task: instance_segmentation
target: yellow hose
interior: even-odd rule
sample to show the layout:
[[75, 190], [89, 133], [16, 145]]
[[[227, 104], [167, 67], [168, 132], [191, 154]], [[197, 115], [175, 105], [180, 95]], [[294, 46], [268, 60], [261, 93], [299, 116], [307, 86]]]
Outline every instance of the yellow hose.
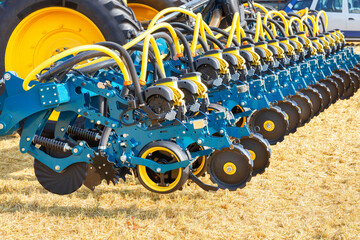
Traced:
[[300, 31], [304, 31], [303, 22], [297, 17], [293, 16], [289, 21], [290, 34], [293, 35], [292, 26], [292, 25], [294, 22], [298, 22], [299, 24], [299, 29]]
[[129, 75], [126, 68], [121, 59], [116, 53], [108, 48], [98, 45], [85, 45], [77, 47], [76, 47], [69, 49], [54, 56], [48, 59], [39, 65], [28, 74], [24, 80], [23, 84], [23, 88], [26, 92], [34, 86], [29, 87], [29, 83], [32, 81], [37, 79], [36, 75], [45, 68], [49, 67], [54, 63], [59, 60], [70, 55], [76, 54], [80, 52], [87, 51], [99, 51], [104, 53], [113, 58], [120, 68], [123, 74], [124, 78], [124, 85], [129, 85], [132, 83], [129, 77]]
[[149, 34], [145, 37], [144, 42], [142, 56], [142, 61], [140, 79], [142, 83], [142, 84], [146, 83], [146, 77], [148, 60], [149, 44], [149, 42], [152, 46], [155, 54], [156, 60], [159, 65], [160, 69], [164, 75], [166, 75], [165, 73], [164, 66], [162, 61], [160, 52], [157, 45], [155, 38], [150, 34]]
[[168, 23], [163, 22], [165, 23], [160, 23], [152, 27], [149, 27], [146, 31], [142, 33], [131, 41], [126, 44], [123, 46], [125, 49], [129, 49], [130, 48], [144, 39], [147, 35], [152, 33], [156, 31], [161, 28], [165, 28], [169, 31], [172, 38], [173, 38], [176, 51], [178, 55], [182, 55], [181, 49], [180, 45], [179, 40], [175, 31], [173, 27]]
[[[158, 13], [149, 24], [149, 28], [153, 27], [160, 18], [167, 14], [174, 12], [180, 12], [193, 18], [196, 20], [196, 14], [188, 10], [182, 8], [176, 7], [171, 7], [163, 10]], [[209, 26], [204, 22], [204, 27], [206, 31], [209, 35], [214, 36], [214, 35]]]
[[316, 21], [315, 19], [316, 25], [315, 24], [316, 28], [316, 32], [318, 32], [319, 28], [318, 30], [318, 26], [320, 19], [321, 15], [325, 16], [324, 17], [324, 24], [325, 28], [324, 31], [326, 32], [327, 27], [328, 23], [327, 13], [326, 15], [325, 11], [321, 10], [317, 13], [316, 17]]
[[[286, 19], [282, 14], [277, 11], [273, 11], [275, 10], [271, 11], [269, 11], [266, 15], [265, 13], [264, 20], [263, 20], [266, 26], [267, 22], [267, 21], [269, 17], [272, 18], [271, 15], [275, 15], [280, 17], [282, 20], [284, 24], [285, 34], [287, 36], [289, 36], [288, 25], [288, 23]], [[274, 36], [277, 36], [276, 30], [274, 25], [272, 24], [271, 24], [274, 34]]]
[[[254, 6], [260, 9], [266, 14], [268, 11], [263, 5], [257, 3], [253, 3]], [[250, 4], [246, 3], [245, 2], [244, 7], [248, 7], [249, 5]]]

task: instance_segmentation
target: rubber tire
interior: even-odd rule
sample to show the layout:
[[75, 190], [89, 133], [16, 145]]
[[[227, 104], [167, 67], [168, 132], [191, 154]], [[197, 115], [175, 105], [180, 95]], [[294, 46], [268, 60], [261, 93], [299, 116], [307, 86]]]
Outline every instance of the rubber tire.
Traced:
[[[219, 189], [227, 189], [230, 191], [235, 191], [242, 188], [246, 186], [247, 182], [251, 181], [252, 175], [252, 171], [253, 163], [251, 159], [250, 160], [250, 155], [248, 151], [244, 149], [241, 145], [234, 145], [233, 149], [228, 148], [224, 148], [220, 150], [215, 150], [209, 157], [207, 168], [208, 173], [212, 182], [218, 185]], [[230, 175], [226, 176], [224, 171], [222, 171], [224, 165], [223, 162], [230, 162], [237, 163], [237, 172], [242, 170], [241, 174], [241, 181], [235, 183], [234, 180], [240, 180], [240, 179], [234, 179], [235, 176]], [[239, 153], [235, 156], [241, 156], [240, 161], [236, 161], [229, 159], [235, 155], [235, 151]], [[224, 154], [225, 152], [225, 157], [220, 154]], [[223, 179], [229, 177], [229, 179]]]
[[294, 133], [296, 130], [299, 125], [300, 127], [301, 121], [300, 114], [301, 116], [301, 111], [297, 105], [297, 103], [293, 101], [289, 100], [282, 100], [284, 101], [279, 101], [274, 105], [280, 107], [282, 111], [286, 113], [288, 117], [289, 126], [288, 127], [288, 133]]
[[337, 76], [333, 75], [326, 78], [333, 80], [331, 81], [334, 81], [337, 85], [339, 99], [343, 96], [345, 91], [345, 87], [344, 80]]
[[303, 125], [308, 122], [309, 122], [313, 115], [313, 106], [309, 98], [300, 92], [295, 95], [291, 96], [289, 99], [297, 103], [297, 104], [301, 111], [300, 117], [301, 119], [301, 125]]
[[[0, 43], [0, 76], [4, 73], [5, 64], [4, 60], [7, 43], [13, 31], [21, 21], [23, 19], [30, 14], [38, 10], [49, 7], [63, 7], [70, 8], [79, 12], [86, 16], [99, 28], [106, 40], [124, 44], [131, 38], [136, 36], [139, 31], [142, 30], [141, 24], [137, 20], [132, 10], [125, 5], [122, 1], [108, 0], [68, 0], [64, 1], [57, 0], [48, 1], [40, 0], [6, 0], [1, 3], [2, 11], [0, 15], [0, 34], [1, 38]], [[64, 2], [66, 6], [61, 5]]]
[[[139, 155], [140, 156], [147, 150], [150, 148], [157, 147], [163, 147], [171, 150], [177, 156], [180, 161], [184, 161], [189, 159], [188, 155], [186, 153], [180, 146], [173, 142], [169, 141], [154, 141], [145, 146], [140, 152]], [[167, 191], [157, 191], [147, 186], [147, 185], [140, 176], [138, 166], [136, 169], [136, 175], [139, 180], [140, 183], [147, 189], [152, 192], [163, 194], [171, 193], [181, 188], [189, 178], [190, 170], [189, 166], [186, 166], [188, 167], [182, 169], [182, 174], [178, 184], [171, 189]]]
[[240, 143], [245, 149], [250, 150], [254, 152], [256, 156], [253, 160], [253, 169], [252, 176], [256, 176], [257, 174], [261, 174], [265, 172], [266, 168], [268, 168], [270, 164], [270, 160], [271, 152], [269, 145], [266, 139], [265, 139], [259, 134], [253, 134], [253, 136], [251, 137], [245, 136], [240, 139]]
[[324, 84], [330, 91], [330, 103], [335, 103], [339, 97], [338, 88], [337, 83], [334, 81], [330, 79], [326, 78], [327, 79], [323, 79], [319, 80], [319, 83]]
[[143, 4], [151, 7], [157, 10], [158, 11], [160, 11], [166, 8], [173, 7], [178, 7], [188, 2], [187, 0], [130, 0], [126, 1], [130, 4], [130, 3], [134, 3]]
[[305, 89], [301, 89], [300, 92], [309, 97], [313, 106], [313, 116], [315, 116], [319, 114], [322, 111], [323, 107], [323, 103], [322, 98], [319, 92], [315, 89], [309, 86], [309, 87]]
[[318, 82], [318, 83], [310, 86], [317, 90], [320, 94], [322, 98], [323, 102], [323, 107], [322, 111], [330, 106], [331, 102], [331, 94], [330, 89], [328, 89], [326, 85]]

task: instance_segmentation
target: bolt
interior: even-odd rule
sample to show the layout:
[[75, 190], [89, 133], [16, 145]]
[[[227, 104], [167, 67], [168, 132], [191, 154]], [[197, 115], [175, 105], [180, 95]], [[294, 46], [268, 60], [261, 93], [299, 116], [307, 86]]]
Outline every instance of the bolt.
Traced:
[[124, 155], [123, 154], [120, 158], [121, 161], [124, 162], [127, 160], [127, 157]]
[[200, 139], [198, 139], [197, 142], [199, 145], [203, 143], [204, 142]]
[[7, 74], [4, 74], [4, 79], [7, 81], [11, 79], [11, 75], [9, 73], [5, 73]]
[[183, 131], [182, 133], [185, 134], [187, 132]]
[[53, 89], [55, 89], [55, 86], [53, 86]]
[[25, 148], [21, 148], [21, 151], [24, 152], [27, 150]]
[[106, 96], [109, 97], [110, 95], [110, 93], [107, 93]]
[[102, 124], [101, 123], [101, 121], [99, 120], [95, 123], [98, 125]]
[[232, 167], [229, 166], [229, 168], [228, 166], [226, 170], [229, 174], [232, 170]]
[[80, 113], [81, 111], [81, 109], [76, 110]]
[[222, 128], [220, 131], [220, 134], [224, 134], [224, 130]]
[[161, 168], [157, 168], [156, 170], [157, 172], [161, 172]]
[[43, 91], [42, 87], [40, 90], [41, 91]]
[[54, 93], [54, 97], [55, 96], [58, 94]]
[[245, 104], [245, 102], [241, 102], [241, 104], [239, 105], [244, 106]]
[[84, 143], [82, 142], [79, 143], [80, 146], [84, 146]]
[[78, 153], [78, 149], [76, 148], [74, 148], [73, 151], [74, 153]]
[[49, 87], [47, 87], [46, 90], [49, 90]]
[[62, 132], [66, 131], [65, 130], [65, 128], [63, 127], [59, 130]]
[[26, 140], [27, 141], [29, 142], [31, 140], [30, 137], [27, 137]]
[[40, 96], [43, 98], [44, 98], [44, 95]]
[[58, 165], [56, 165], [55, 168], [55, 170], [59, 171], [60, 170], [60, 166]]
[[1, 122], [0, 125], [0, 130], [4, 129], [4, 126]]
[[52, 101], [49, 101], [49, 103], [52, 103]]
[[110, 125], [114, 128], [117, 126], [114, 124]]
[[88, 157], [86, 158], [91, 158], [91, 155], [89, 154], [85, 155]]

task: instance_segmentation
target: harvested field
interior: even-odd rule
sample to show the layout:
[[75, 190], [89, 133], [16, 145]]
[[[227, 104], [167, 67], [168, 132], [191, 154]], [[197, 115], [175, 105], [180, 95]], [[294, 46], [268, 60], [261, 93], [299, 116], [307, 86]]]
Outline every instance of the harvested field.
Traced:
[[286, 137], [284, 141], [272, 147], [271, 165], [265, 173], [252, 179], [245, 188], [236, 192], [221, 191], [214, 193], [205, 192], [195, 185], [185, 186], [184, 190], [168, 195], [159, 195], [149, 192], [132, 178], [126, 183], [110, 186], [103, 184], [93, 192], [84, 187], [69, 196], [60, 196], [49, 193], [37, 182], [32, 167], [33, 159], [28, 155], [21, 154], [18, 149], [18, 136], [11, 136], [0, 139], [0, 239], [7, 239], [178, 239], [360, 239], [360, 91], [349, 100], [338, 101], [295, 133]]

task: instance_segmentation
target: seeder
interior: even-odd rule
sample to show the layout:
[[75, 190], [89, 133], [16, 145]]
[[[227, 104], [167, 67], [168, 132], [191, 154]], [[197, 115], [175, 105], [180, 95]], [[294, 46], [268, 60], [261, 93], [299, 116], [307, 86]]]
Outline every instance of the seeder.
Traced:
[[[243, 188], [253, 176], [263, 173], [270, 163], [270, 144], [275, 144], [338, 100], [350, 98], [359, 88], [359, 56], [355, 54], [352, 48], [345, 47], [345, 40], [340, 30], [326, 32], [326, 15], [323, 11], [315, 12], [301, 11], [297, 14], [288, 15], [255, 4], [247, 7], [244, 26], [238, 13], [233, 14], [231, 25], [224, 28], [209, 26], [200, 14], [181, 8], [170, 8], [160, 11], [148, 24], [147, 29], [122, 46], [113, 42], [103, 42], [71, 48], [55, 55], [35, 68], [23, 79], [14, 72], [9, 71], [4, 74], [0, 84], [0, 135], [5, 136], [17, 131], [20, 135], [20, 151], [34, 156], [35, 175], [42, 186], [54, 194], [70, 194], [83, 185], [93, 190], [103, 181], [115, 184], [121, 179], [126, 180], [126, 175], [133, 174], [146, 189], [158, 193], [170, 193], [181, 189], [189, 179], [205, 190], [228, 189], [232, 191]], [[181, 13], [187, 24], [175, 21], [161, 22], [167, 14], [174, 15]], [[207, 172], [215, 185], [205, 184], [201, 178]]]

